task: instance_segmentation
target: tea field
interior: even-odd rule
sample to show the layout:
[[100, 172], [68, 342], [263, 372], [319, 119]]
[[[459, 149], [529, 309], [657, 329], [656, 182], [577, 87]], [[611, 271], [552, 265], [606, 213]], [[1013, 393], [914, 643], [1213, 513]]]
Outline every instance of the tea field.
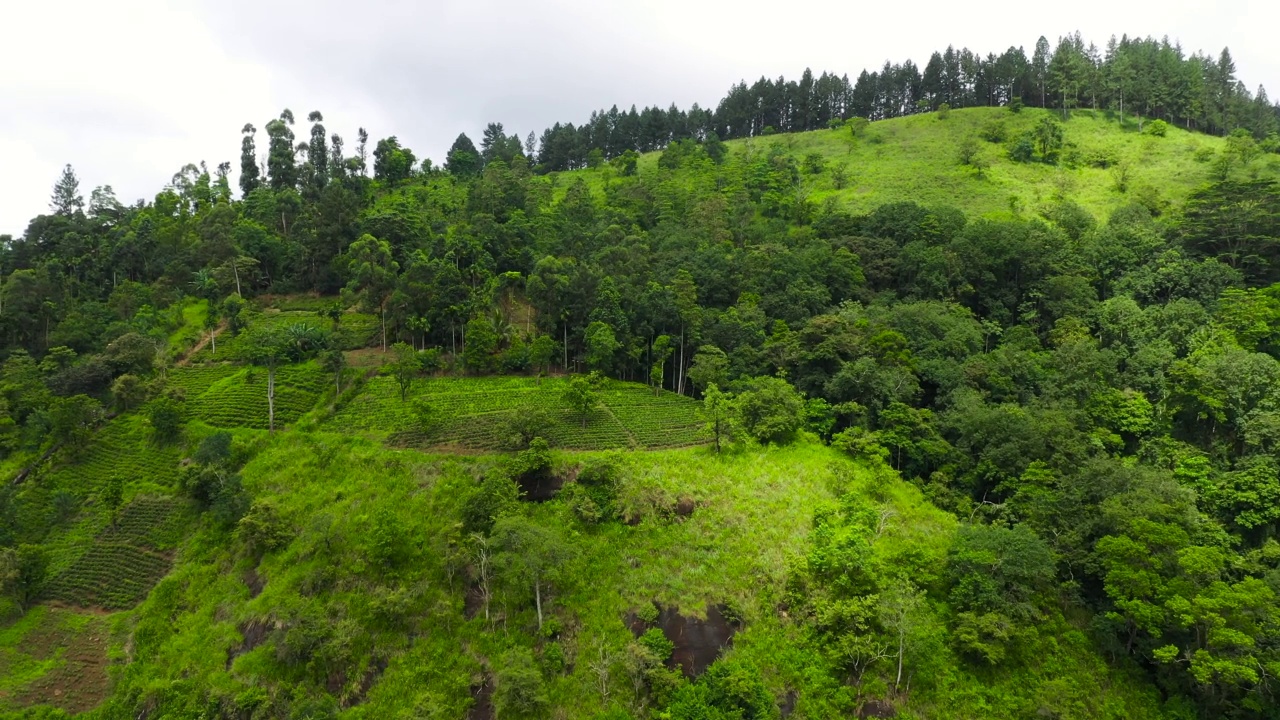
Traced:
[[363, 432], [400, 446], [431, 448], [450, 447], [471, 450], [504, 449], [520, 421], [532, 419], [535, 434], [544, 438], [554, 447], [587, 450], [619, 448], [667, 448], [699, 444], [709, 441], [698, 417], [698, 402], [665, 391], [655, 396], [648, 386], [609, 380], [599, 392], [600, 404], [584, 421], [560, 399], [567, 381], [554, 377], [539, 384], [535, 379], [515, 377], [473, 378], [437, 378], [415, 381], [405, 402], [393, 377], [383, 376], [370, 379], [360, 393], [341, 408], [325, 423], [324, 429], [337, 432]]

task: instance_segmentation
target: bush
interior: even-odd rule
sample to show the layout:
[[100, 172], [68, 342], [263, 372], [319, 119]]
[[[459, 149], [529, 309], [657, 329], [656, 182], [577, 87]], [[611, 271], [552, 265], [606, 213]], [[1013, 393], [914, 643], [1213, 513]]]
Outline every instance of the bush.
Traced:
[[154, 399], [148, 406], [147, 415], [148, 421], [152, 428], [155, 439], [159, 442], [170, 442], [174, 440], [180, 435], [183, 418], [183, 408], [179, 402], [169, 397], [162, 397]]
[[265, 500], [252, 503], [245, 515], [237, 522], [236, 536], [245, 546], [251, 557], [260, 557], [265, 553], [281, 548], [288, 544], [291, 532], [274, 503]]
[[951, 109], [950, 104], [943, 102], [945, 103], [940, 104], [937, 110], [937, 116], [939, 120], [945, 120], [949, 117]]
[[1010, 148], [1009, 154], [1010, 159], [1016, 162], [1025, 163], [1029, 162], [1033, 159], [1035, 151], [1035, 145], [1031, 136], [1026, 133], [1017, 139]]
[[1169, 127], [1168, 123], [1162, 120], [1158, 119], [1152, 121], [1145, 126], [1143, 130], [1143, 134], [1155, 137], [1166, 137]]
[[998, 144], [1005, 142], [1008, 137], [1007, 127], [1002, 119], [992, 119], [985, 123], [979, 132], [979, 136], [984, 140], [991, 143]]
[[1020, 113], [1024, 106], [1023, 101], [1019, 98], [1014, 97], [1009, 103], [1008, 108], [1012, 113]]
[[492, 702], [497, 720], [538, 717], [545, 713], [549, 705], [544, 681], [531, 652], [524, 648], [512, 648], [500, 657], [494, 672], [494, 690]]

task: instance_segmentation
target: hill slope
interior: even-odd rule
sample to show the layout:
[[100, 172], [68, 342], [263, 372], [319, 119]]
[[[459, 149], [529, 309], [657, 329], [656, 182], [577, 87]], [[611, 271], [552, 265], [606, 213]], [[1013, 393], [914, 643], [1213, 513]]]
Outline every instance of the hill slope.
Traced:
[[[1010, 158], [1011, 147], [1045, 118], [1062, 119], [1061, 112], [1030, 107], [1014, 114], [1006, 108], [976, 107], [949, 111], [944, 118], [932, 112], [873, 122], [855, 138], [848, 127], [727, 141], [734, 156], [777, 148], [800, 160], [814, 153], [822, 159], [820, 173], [803, 172], [802, 186], [814, 203], [834, 202], [841, 209], [857, 213], [868, 212], [885, 203], [911, 200], [929, 206], [951, 206], [976, 216], [1006, 216], [1012, 211], [1033, 211], [1051, 200], [1069, 198], [1102, 220], [1113, 210], [1135, 199], [1165, 207], [1181, 204], [1192, 190], [1210, 180], [1214, 161], [1227, 147], [1226, 139], [1169, 126], [1164, 137], [1141, 133], [1131, 119], [1123, 125], [1108, 112], [1074, 111], [1062, 125], [1065, 145], [1059, 163], [1017, 162]], [[602, 189], [616, 173], [611, 167], [561, 173], [564, 180], [583, 176], [595, 189]], [[1253, 169], [1262, 177], [1280, 177], [1280, 158], [1269, 156], [1254, 161]], [[977, 158], [990, 165], [981, 175], [972, 165], [960, 163], [965, 143], [974, 143]], [[661, 153], [645, 153], [638, 162], [641, 173], [656, 173]], [[1122, 167], [1127, 191], [1118, 191]], [[838, 189], [836, 179], [842, 173], [846, 178]]]

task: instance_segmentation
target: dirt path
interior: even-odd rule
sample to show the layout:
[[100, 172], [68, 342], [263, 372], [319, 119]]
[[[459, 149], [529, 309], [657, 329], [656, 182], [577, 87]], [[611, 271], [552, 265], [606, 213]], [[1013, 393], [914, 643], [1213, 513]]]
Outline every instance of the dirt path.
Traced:
[[177, 361], [176, 365], [182, 367], [188, 366], [191, 358], [205, 348], [211, 342], [212, 338], [221, 333], [224, 328], [224, 324], [221, 324], [210, 334], [203, 335], [196, 345]]

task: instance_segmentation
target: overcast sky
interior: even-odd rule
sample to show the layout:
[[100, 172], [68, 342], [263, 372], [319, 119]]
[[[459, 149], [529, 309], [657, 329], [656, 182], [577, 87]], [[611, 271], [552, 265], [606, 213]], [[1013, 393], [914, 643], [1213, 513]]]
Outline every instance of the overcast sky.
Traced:
[[597, 108], [699, 103], [712, 108], [731, 83], [761, 77], [797, 77], [805, 67], [849, 74], [910, 58], [923, 65], [931, 51], [953, 44], [984, 53], [1020, 44], [1029, 52], [1041, 33], [1051, 39], [1078, 30], [1102, 48], [1111, 34], [1169, 36], [1187, 51], [1232, 49], [1240, 79], [1252, 89], [1261, 83], [1280, 93], [1280, 53], [1274, 52], [1279, 11], [1274, 0], [1242, 0], [1228, 6], [1206, 1], [1167, 0], [1154, 10], [1149, 3], [1084, 0], [1057, 3], [936, 1], [904, 3], [782, 2], [757, 11], [748, 3], [686, 0], [479, 0], [459, 1], [335, 0], [0, 0], [0, 233], [21, 234], [30, 218], [47, 210], [50, 189], [64, 163], [76, 167], [86, 199], [94, 186], [110, 184], [123, 202], [152, 197], [185, 163], [230, 161], [238, 167], [240, 128], [248, 121], [260, 128], [287, 106], [301, 120], [315, 108], [324, 112], [326, 127], [353, 142], [357, 127], [365, 126], [373, 139], [395, 134], [420, 157], [440, 161], [459, 131], [478, 141], [485, 122], [499, 121], [522, 137], [558, 120], [578, 123]]

